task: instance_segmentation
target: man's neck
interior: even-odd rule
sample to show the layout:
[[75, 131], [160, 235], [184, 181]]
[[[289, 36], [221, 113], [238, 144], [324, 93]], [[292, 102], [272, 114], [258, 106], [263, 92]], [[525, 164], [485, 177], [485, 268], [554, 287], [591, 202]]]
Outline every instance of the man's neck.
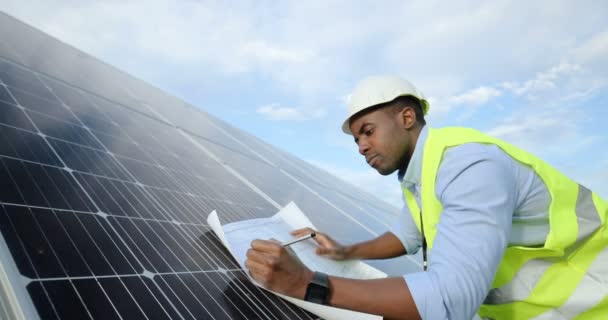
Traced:
[[408, 152], [408, 153], [401, 165], [398, 171], [398, 180], [401, 182], [407, 171], [408, 166], [409, 168], [409, 163], [411, 159], [417, 144], [418, 139], [422, 130], [424, 127], [424, 125], [419, 125], [414, 129], [412, 133], [411, 138], [413, 141], [411, 141], [411, 146], [412, 144], [411, 150], [406, 151]]
[[406, 161], [398, 171], [398, 179], [400, 182], [402, 181], [404, 176], [405, 176], [406, 171], [409, 164], [409, 158], [408, 161]]

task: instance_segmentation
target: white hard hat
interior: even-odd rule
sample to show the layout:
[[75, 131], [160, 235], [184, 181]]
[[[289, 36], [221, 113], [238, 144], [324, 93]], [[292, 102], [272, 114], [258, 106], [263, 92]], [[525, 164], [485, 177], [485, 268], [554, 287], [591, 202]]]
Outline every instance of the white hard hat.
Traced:
[[353, 134], [350, 130], [350, 118], [361, 111], [380, 104], [392, 101], [397, 98], [403, 96], [412, 96], [420, 101], [423, 113], [425, 116], [429, 109], [429, 104], [422, 93], [417, 89], [408, 81], [395, 76], [371, 76], [359, 82], [353, 91], [348, 102], [348, 110], [349, 114], [342, 126], [342, 130], [348, 134]]

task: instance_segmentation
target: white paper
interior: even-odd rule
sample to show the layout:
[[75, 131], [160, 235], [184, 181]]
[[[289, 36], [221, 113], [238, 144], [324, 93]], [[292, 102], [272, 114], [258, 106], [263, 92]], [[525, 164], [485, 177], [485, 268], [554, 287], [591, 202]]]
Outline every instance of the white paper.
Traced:
[[[295, 204], [291, 202], [272, 217], [266, 218], [245, 220], [228, 224], [222, 226], [215, 210], [208, 217], [207, 222], [240, 265], [245, 270], [244, 262], [246, 258], [246, 252], [250, 247], [251, 241], [255, 239], [275, 239], [281, 242], [285, 242], [294, 238], [288, 232], [300, 228], [309, 227], [316, 230], [314, 226]], [[328, 274], [342, 277], [362, 279], [385, 278], [386, 274], [360, 261], [336, 261], [324, 258], [316, 255], [314, 240], [310, 239], [291, 245], [290, 248], [296, 253], [298, 257], [308, 268]], [[275, 294], [327, 320], [360, 320], [382, 319], [382, 317], [313, 303], [306, 301], [289, 297], [273, 292]], [[253, 279], [252, 282], [259, 286]]]

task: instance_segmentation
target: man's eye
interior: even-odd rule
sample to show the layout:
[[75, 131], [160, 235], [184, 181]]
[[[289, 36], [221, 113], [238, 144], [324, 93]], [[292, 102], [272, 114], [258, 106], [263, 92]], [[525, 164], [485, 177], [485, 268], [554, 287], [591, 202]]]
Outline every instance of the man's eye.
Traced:
[[370, 130], [365, 131], [365, 135], [369, 136], [372, 135], [374, 130], [372, 129], [368, 129]]

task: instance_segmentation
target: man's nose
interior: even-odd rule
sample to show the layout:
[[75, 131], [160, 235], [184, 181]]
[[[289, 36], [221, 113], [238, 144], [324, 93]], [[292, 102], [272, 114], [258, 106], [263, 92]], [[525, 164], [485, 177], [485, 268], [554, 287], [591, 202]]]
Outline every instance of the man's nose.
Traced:
[[368, 152], [369, 148], [369, 144], [364, 140], [359, 140], [358, 146], [359, 150], [359, 152], [361, 155], [365, 155]]

